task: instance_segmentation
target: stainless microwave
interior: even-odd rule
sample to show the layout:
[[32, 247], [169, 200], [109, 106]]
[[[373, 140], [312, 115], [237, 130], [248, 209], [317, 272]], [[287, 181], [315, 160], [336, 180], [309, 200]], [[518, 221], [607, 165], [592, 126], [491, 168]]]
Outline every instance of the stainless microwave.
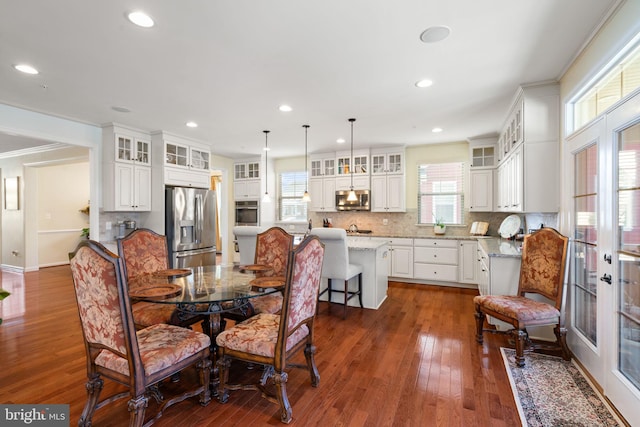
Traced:
[[356, 201], [349, 201], [347, 200], [349, 192], [348, 190], [346, 191], [336, 191], [335, 200], [335, 206], [338, 211], [370, 211], [370, 194], [369, 190], [354, 190], [356, 194]]
[[256, 199], [251, 201], [235, 201], [235, 225], [244, 225], [259, 226], [259, 203]]

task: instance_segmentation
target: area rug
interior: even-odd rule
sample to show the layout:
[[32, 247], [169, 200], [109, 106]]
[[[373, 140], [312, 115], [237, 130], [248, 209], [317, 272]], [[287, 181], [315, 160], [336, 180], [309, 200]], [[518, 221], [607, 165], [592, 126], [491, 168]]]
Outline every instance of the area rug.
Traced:
[[534, 353], [525, 354], [525, 367], [519, 369], [515, 363], [515, 349], [500, 348], [523, 426], [536, 427], [579, 426], [591, 427], [602, 426], [624, 426], [574, 362], [566, 361], [561, 358]]

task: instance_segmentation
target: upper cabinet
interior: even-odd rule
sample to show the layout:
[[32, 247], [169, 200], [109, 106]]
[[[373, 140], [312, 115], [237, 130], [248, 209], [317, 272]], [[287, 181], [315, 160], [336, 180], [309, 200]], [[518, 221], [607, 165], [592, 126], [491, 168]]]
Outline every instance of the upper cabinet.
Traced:
[[392, 148], [379, 148], [371, 150], [371, 212], [406, 212], [405, 195], [405, 158], [404, 149]]
[[162, 147], [163, 152], [162, 163], [164, 167], [164, 185], [170, 185], [200, 188], [210, 188], [210, 163], [211, 159], [209, 147], [204, 144], [191, 140], [164, 132], [157, 132], [152, 135], [155, 147]]
[[497, 196], [497, 207], [499, 211], [520, 212], [557, 212], [559, 208], [559, 137], [560, 105], [559, 86], [555, 84], [540, 84], [519, 88], [498, 141]]
[[103, 127], [103, 207], [105, 211], [151, 211], [152, 176], [151, 157], [151, 139], [149, 134], [122, 126], [112, 124]]
[[337, 166], [336, 175], [337, 177], [348, 175], [352, 173], [355, 175], [360, 175], [369, 174], [369, 150], [366, 149], [353, 150], [353, 157], [350, 151], [342, 151], [336, 153], [336, 162]]
[[335, 153], [326, 153], [322, 154], [312, 155], [310, 159], [310, 178], [319, 178], [334, 177], [336, 173], [336, 157]]
[[261, 193], [261, 180], [260, 159], [251, 159], [234, 163], [234, 200], [249, 200], [260, 199]]
[[474, 212], [490, 212], [494, 210], [494, 170], [497, 162], [496, 157], [496, 147], [497, 137], [487, 137], [469, 138], [469, 145], [470, 166], [469, 171], [469, 211]]

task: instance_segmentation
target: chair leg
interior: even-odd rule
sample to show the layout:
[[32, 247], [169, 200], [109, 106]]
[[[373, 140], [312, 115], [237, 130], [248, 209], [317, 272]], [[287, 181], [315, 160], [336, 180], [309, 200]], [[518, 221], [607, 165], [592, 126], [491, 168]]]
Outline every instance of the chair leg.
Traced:
[[514, 329], [512, 333], [514, 335], [516, 347], [516, 355], [515, 359], [517, 367], [524, 367], [525, 363], [524, 355], [525, 339], [529, 336], [525, 331], [518, 329]]
[[285, 372], [275, 372], [273, 378], [276, 388], [276, 393], [278, 402], [280, 406], [281, 412], [281, 421], [287, 424], [291, 422], [292, 418], [292, 409], [290, 404], [288, 398], [286, 390], [286, 383], [288, 379], [288, 374]]
[[311, 379], [311, 383], [313, 387], [318, 387], [320, 380], [320, 376], [315, 363], [315, 358], [314, 356], [316, 352], [316, 347], [308, 343], [304, 351], [306, 361], [307, 365], [310, 375]]
[[231, 363], [230, 359], [222, 355], [217, 362], [219, 378], [218, 391], [218, 401], [221, 403], [227, 403], [229, 396], [229, 391], [227, 388], [228, 379], [229, 371]]
[[78, 423], [80, 427], [88, 426], [92, 426], [92, 417], [95, 411], [99, 398], [102, 389], [105, 382], [96, 375], [94, 378], [89, 379], [85, 386], [87, 391], [87, 401], [84, 408]]
[[343, 319], [346, 319], [347, 309], [349, 293], [348, 288], [349, 282], [350, 281], [346, 280], [344, 282], [344, 298]]
[[360, 307], [363, 308], [364, 308], [362, 300], [362, 273], [359, 273], [358, 278], [358, 287], [359, 299]]
[[330, 305], [332, 301], [332, 279], [330, 278], [328, 278], [327, 283], [328, 301]]
[[128, 409], [130, 413], [130, 420], [129, 427], [142, 427], [144, 423], [144, 419], [146, 408], [148, 404], [148, 398], [143, 395], [135, 397], [129, 400], [128, 405]]
[[484, 323], [486, 316], [480, 309], [479, 307], [476, 307], [476, 311], [475, 315], [476, 321], [476, 339], [477, 343], [482, 344], [483, 342], [483, 333]]
[[571, 354], [566, 343], [566, 337], [567, 329], [563, 327], [560, 327], [560, 325], [556, 325], [554, 328], [554, 333], [560, 346], [562, 351], [562, 355], [564, 360], [571, 360]]
[[196, 368], [199, 374], [200, 384], [203, 388], [202, 394], [201, 392], [199, 396], [200, 397], [199, 401], [202, 406], [206, 406], [211, 401], [210, 380], [210, 376], [212, 363], [210, 358], [208, 355], [196, 364]]

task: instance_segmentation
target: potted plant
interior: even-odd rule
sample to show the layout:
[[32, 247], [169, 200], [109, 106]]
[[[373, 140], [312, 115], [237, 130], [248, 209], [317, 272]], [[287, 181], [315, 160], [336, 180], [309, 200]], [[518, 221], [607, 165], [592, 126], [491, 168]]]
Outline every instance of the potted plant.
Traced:
[[446, 226], [444, 223], [442, 218], [436, 218], [434, 225], [434, 234], [439, 235], [444, 235], [446, 230]]
[[83, 228], [81, 232], [81, 238], [85, 239], [89, 239], [89, 233], [90, 229], [88, 228]]
[[[9, 296], [10, 294], [11, 293], [5, 290], [0, 288], [0, 303], [1, 305], [2, 300]], [[2, 324], [2, 319], [0, 316], [0, 324]], [[1, 315], [1, 311], [0, 313]]]

